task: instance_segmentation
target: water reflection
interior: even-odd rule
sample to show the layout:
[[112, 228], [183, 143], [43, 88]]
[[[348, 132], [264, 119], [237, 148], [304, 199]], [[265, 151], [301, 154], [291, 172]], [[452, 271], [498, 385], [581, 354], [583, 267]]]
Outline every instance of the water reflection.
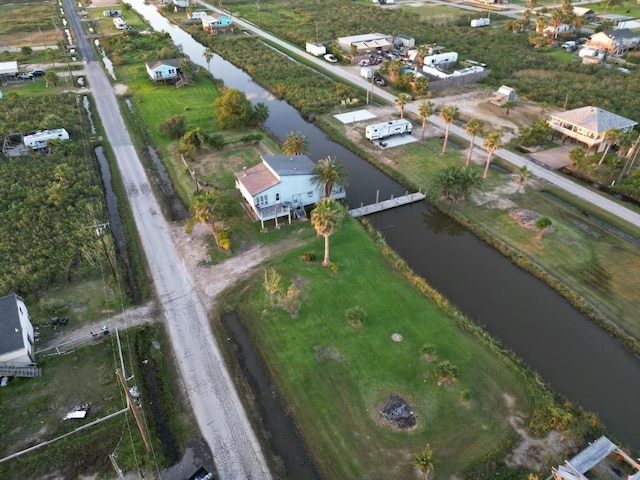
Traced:
[[423, 222], [427, 227], [429, 231], [437, 235], [458, 236], [462, 235], [467, 231], [464, 227], [449, 216], [443, 213], [432, 205], [428, 205], [426, 212], [422, 213], [422, 218]]

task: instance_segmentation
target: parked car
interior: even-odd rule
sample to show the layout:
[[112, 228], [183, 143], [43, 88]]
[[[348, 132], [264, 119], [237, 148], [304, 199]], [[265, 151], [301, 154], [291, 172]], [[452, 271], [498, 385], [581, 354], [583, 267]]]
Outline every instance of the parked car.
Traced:
[[359, 65], [365, 67], [370, 65], [370, 60], [366, 59], [364, 59], [359, 62]]
[[16, 75], [16, 76], [18, 79], [22, 79], [24, 80], [33, 78], [33, 76], [32, 72], [21, 72]]
[[336, 57], [332, 54], [325, 54], [324, 57], [325, 60], [331, 63], [337, 63], [338, 61]]
[[39, 70], [34, 70], [31, 72], [30, 72], [33, 77], [40, 77], [45, 75], [46, 71], [45, 70], [37, 69]]
[[381, 77], [374, 77], [374, 80], [373, 80], [375, 84], [382, 87], [382, 86], [386, 86], [386, 84], [385, 80]]

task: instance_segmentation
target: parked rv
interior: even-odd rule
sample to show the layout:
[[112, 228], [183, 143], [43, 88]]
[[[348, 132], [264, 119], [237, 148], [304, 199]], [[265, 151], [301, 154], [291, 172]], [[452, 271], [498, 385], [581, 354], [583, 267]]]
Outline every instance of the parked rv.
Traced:
[[318, 57], [326, 54], [326, 47], [323, 45], [319, 43], [306, 42], [306, 51], [311, 54]]
[[30, 135], [24, 136], [23, 141], [24, 145], [34, 150], [42, 149], [46, 147], [48, 142], [52, 140], [69, 140], [69, 135], [65, 128], [58, 129], [41, 131]]
[[410, 121], [406, 119], [399, 119], [366, 126], [365, 133], [365, 137], [370, 140], [377, 140], [386, 138], [397, 135], [403, 135], [408, 133], [410, 134], [412, 130], [412, 125]]
[[370, 68], [366, 67], [362, 67], [360, 70], [360, 74], [363, 78], [368, 79], [372, 79], [373, 77], [373, 70]]
[[128, 28], [127, 24], [122, 18], [118, 17], [113, 19], [113, 22], [115, 26], [118, 30], [125, 30]]

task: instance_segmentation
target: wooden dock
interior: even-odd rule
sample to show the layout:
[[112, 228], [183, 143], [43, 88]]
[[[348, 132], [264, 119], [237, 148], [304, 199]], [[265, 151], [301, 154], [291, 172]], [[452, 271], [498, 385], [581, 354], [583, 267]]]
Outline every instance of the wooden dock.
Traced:
[[353, 217], [359, 217], [401, 206], [420, 201], [425, 199], [426, 195], [421, 191], [394, 198], [393, 195], [390, 199], [353, 209], [349, 210], [349, 214]]

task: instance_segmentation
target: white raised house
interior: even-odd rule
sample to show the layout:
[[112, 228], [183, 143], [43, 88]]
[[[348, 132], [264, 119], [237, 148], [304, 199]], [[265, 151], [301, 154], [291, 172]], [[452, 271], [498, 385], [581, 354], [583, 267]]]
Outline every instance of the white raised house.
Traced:
[[[281, 155], [279, 156], [261, 156], [261, 163], [251, 168], [235, 173], [236, 181], [236, 187], [240, 192], [243, 198], [245, 208], [254, 220], [259, 220], [264, 229], [264, 222], [273, 219], [278, 223], [278, 218], [285, 217], [291, 222], [291, 216], [295, 214], [299, 218], [305, 218], [304, 207], [316, 203], [324, 197], [324, 188], [320, 185], [315, 185], [312, 181], [312, 172], [315, 164], [305, 155]], [[345, 198], [346, 193], [343, 188], [335, 186], [330, 197], [337, 199]]]
[[0, 376], [38, 376], [38, 369], [34, 369], [35, 362], [34, 343], [34, 331], [24, 300], [16, 294], [10, 294], [0, 298]]
[[632, 130], [638, 123], [634, 121], [597, 107], [588, 106], [562, 112], [550, 116], [549, 124], [554, 131], [560, 133], [565, 139], [570, 138], [586, 145], [587, 149], [587, 154], [591, 154], [591, 149], [595, 147], [595, 153], [601, 152], [606, 148], [605, 135], [606, 131], [611, 130], [617, 130], [622, 133], [626, 133]]
[[212, 34], [228, 34], [233, 33], [234, 29], [233, 21], [231, 16], [219, 13], [212, 13], [201, 18], [202, 25], [205, 32]]
[[160, 60], [153, 62], [146, 62], [145, 64], [147, 72], [151, 80], [155, 82], [159, 81], [174, 80], [179, 79], [180, 70], [180, 66], [183, 60], [184, 59], [169, 59], [167, 60]]
[[35, 150], [46, 148], [48, 142], [52, 140], [69, 140], [69, 135], [65, 128], [59, 128], [61, 129], [45, 130], [29, 135], [24, 136], [23, 141], [25, 146]]

